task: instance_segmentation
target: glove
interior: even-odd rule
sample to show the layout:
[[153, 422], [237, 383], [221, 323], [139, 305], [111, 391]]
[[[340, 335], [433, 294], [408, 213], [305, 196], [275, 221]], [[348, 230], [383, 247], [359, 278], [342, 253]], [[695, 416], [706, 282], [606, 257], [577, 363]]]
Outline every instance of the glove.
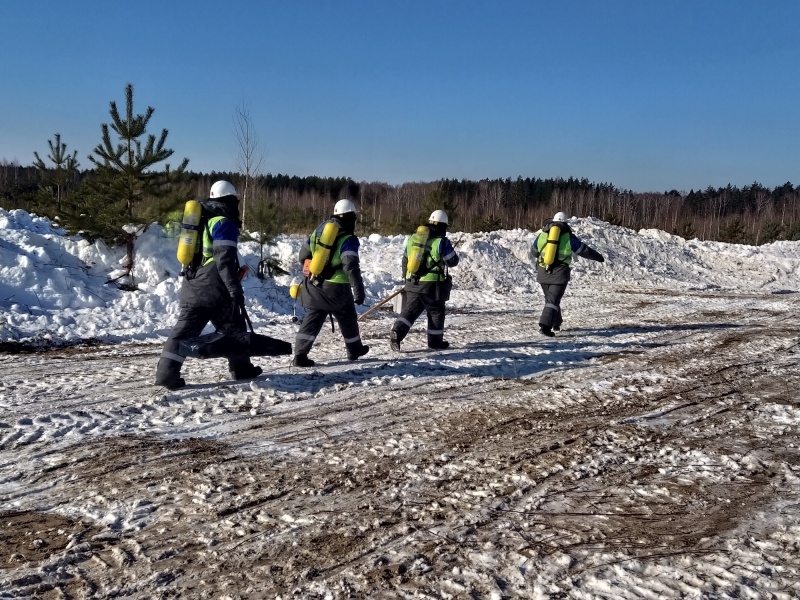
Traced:
[[597, 251], [589, 247], [585, 247], [585, 250], [580, 253], [579, 252], [579, 256], [601, 263], [605, 261], [604, 257]]
[[243, 310], [244, 306], [244, 297], [242, 293], [231, 294], [231, 314], [230, 319], [233, 327], [232, 331], [245, 331], [245, 322]]
[[358, 292], [354, 297], [354, 301], [356, 305], [363, 305], [363, 304], [365, 300], [364, 293], [362, 290], [359, 294]]

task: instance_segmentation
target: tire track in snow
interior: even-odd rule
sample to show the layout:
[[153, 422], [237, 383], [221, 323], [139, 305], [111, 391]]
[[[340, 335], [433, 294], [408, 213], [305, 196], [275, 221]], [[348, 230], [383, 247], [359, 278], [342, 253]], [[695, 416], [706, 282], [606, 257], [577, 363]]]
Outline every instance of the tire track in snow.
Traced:
[[[680, 598], [712, 589], [727, 595], [784, 594], [798, 565], [794, 540], [767, 524], [798, 527], [789, 508], [775, 503], [796, 489], [798, 475], [790, 469], [791, 448], [763, 438], [763, 431], [796, 441], [798, 433], [780, 421], [792, 404], [782, 391], [797, 383], [796, 333], [776, 327], [749, 303], [734, 316], [708, 312], [705, 297], [675, 313], [669, 301], [639, 305], [642, 296], [614, 311], [626, 317], [610, 323], [579, 319], [554, 340], [539, 339], [501, 314], [457, 315], [464, 326], [447, 330], [454, 347], [443, 353], [393, 354], [377, 340], [369, 361], [343, 361], [340, 338], [323, 340], [314, 357], [330, 357], [312, 372], [281, 367], [252, 384], [214, 384], [225, 363], [186, 363], [191, 388], [168, 394], [145, 385], [133, 399], [98, 390], [96, 419], [109, 427], [47, 438], [60, 426], [56, 417], [77, 411], [62, 389], [22, 408], [28, 427], [44, 429], [38, 442], [3, 448], [1, 457], [21, 458], [15, 480], [0, 480], [0, 496], [12, 490], [15, 503], [24, 507], [55, 507], [103, 527], [104, 536], [76, 537], [72, 555], [55, 550], [49, 563], [70, 574], [73, 590], [148, 596], [161, 585], [175, 595], [281, 595], [293, 590], [305, 596], [335, 594], [412, 595], [440, 589], [452, 594], [528, 596], [557, 587], [566, 598], [601, 594], [610, 580], [626, 581], [619, 594]], [[23, 579], [33, 571], [21, 565], [0, 578], [8, 589], [31, 596], [64, 584], [38, 570], [39, 581]], [[757, 561], [780, 575], [755, 579], [737, 564], [752, 564], [756, 543], [770, 550]], [[142, 357], [128, 376], [152, 372], [153, 363]], [[688, 351], [706, 345], [712, 352], [691, 357]], [[736, 527], [755, 537], [748, 547]], [[380, 324], [373, 339], [389, 329]]]

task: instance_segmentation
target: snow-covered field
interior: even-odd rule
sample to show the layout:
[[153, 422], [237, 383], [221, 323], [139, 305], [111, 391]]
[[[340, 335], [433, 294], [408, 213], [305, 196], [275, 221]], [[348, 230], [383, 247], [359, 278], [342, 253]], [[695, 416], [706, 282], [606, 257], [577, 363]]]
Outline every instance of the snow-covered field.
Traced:
[[[312, 371], [292, 368], [288, 357], [254, 359], [266, 371], [258, 380], [229, 382], [225, 360], [186, 361], [187, 388], [172, 393], [152, 385], [157, 356], [177, 312], [178, 267], [172, 241], [154, 224], [138, 240], [134, 277], [140, 292], [124, 292], [105, 282], [119, 274], [121, 252], [65, 236], [46, 221], [19, 211], [0, 213], [0, 598], [622, 598], [800, 598], [800, 323], [800, 242], [780, 242], [760, 247], [683, 240], [659, 231], [632, 231], [591, 219], [573, 219], [573, 230], [608, 258], [604, 265], [578, 259], [564, 302], [565, 328], [553, 339], [538, 336], [537, 321], [543, 302], [527, 252], [535, 233], [522, 230], [451, 236], [461, 256], [447, 322], [448, 351], [427, 351], [422, 316], [397, 355], [387, 345], [393, 315], [388, 304], [362, 320], [362, 336], [372, 351], [355, 363], [347, 362], [340, 334], [325, 327], [311, 355], [318, 363]], [[294, 342], [289, 275], [275, 280], [245, 279], [249, 313], [258, 332]], [[403, 237], [362, 237], [362, 264], [368, 291], [363, 311], [397, 288]], [[299, 239], [286, 237], [271, 251], [293, 270]], [[245, 243], [241, 257], [256, 270], [258, 248]]]

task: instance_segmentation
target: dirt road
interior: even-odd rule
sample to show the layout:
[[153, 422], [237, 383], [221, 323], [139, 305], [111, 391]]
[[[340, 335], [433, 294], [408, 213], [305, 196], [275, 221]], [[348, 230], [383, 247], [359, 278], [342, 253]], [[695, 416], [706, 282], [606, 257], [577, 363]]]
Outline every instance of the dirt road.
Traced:
[[[795, 295], [735, 296], [711, 292], [675, 295], [665, 291], [615, 290], [614, 295], [573, 295], [564, 302], [575, 314], [554, 340], [535, 335], [537, 299], [521, 299], [517, 307], [448, 315], [449, 351], [425, 351], [423, 334], [415, 328], [399, 356], [388, 350], [386, 314], [364, 323], [363, 335], [373, 348], [365, 360], [348, 363], [338, 334], [325, 333], [314, 351], [320, 368], [298, 372], [284, 359], [268, 362], [265, 376], [245, 383], [223, 382], [224, 361], [186, 362], [187, 388], [170, 394], [150, 385], [159, 345], [97, 346], [41, 353], [0, 355], [0, 598], [643, 598], [796, 598], [800, 587], [800, 329]], [[280, 332], [291, 340], [290, 324]]]

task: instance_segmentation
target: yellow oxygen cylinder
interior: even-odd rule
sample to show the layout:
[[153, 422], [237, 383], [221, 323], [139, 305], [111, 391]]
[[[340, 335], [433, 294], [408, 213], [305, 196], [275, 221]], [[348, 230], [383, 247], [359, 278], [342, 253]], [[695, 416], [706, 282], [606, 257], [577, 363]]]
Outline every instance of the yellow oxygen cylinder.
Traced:
[[559, 239], [561, 232], [560, 227], [556, 225], [552, 225], [549, 230], [548, 237], [542, 257], [543, 263], [549, 267], [554, 263], [557, 254]]
[[185, 205], [181, 229], [179, 234], [177, 250], [177, 259], [184, 268], [191, 263], [195, 253], [202, 211], [202, 206], [198, 201], [192, 200], [188, 200]]
[[301, 282], [300, 278], [295, 277], [292, 281], [289, 288], [289, 294], [291, 298], [296, 299], [299, 293]]
[[328, 259], [334, 246], [339, 230], [339, 224], [334, 221], [328, 221], [324, 227], [321, 235], [317, 240], [309, 268], [312, 277], [318, 277], [328, 263]]
[[420, 268], [424, 259], [426, 247], [430, 231], [427, 225], [420, 225], [412, 236], [411, 241], [411, 249], [408, 257], [407, 266], [406, 279], [411, 278]]

